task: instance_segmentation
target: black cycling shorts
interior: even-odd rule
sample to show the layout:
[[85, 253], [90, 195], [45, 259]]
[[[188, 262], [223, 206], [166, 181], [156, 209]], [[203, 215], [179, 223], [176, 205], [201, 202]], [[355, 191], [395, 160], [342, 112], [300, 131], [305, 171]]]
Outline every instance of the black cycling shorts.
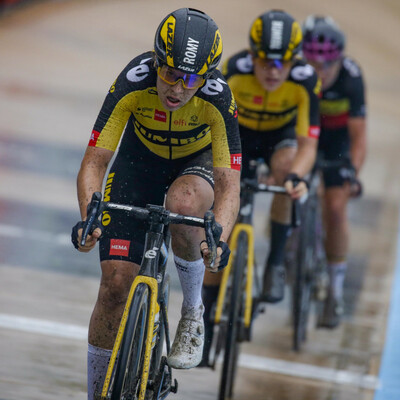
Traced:
[[[321, 159], [329, 161], [338, 161], [342, 160], [346, 161], [350, 161], [350, 141], [347, 129], [343, 129], [339, 130], [322, 130], [319, 140], [318, 147], [318, 152], [321, 158]], [[334, 167], [323, 170], [323, 179], [325, 188], [334, 187], [342, 187], [346, 181], [345, 176], [341, 173], [342, 167]]]
[[[212, 152], [208, 149], [200, 154], [183, 159], [167, 160], [147, 154], [145, 156], [126, 154], [120, 151], [113, 164], [108, 176], [104, 192], [104, 200], [117, 203], [144, 207], [148, 204], [163, 205], [166, 192], [175, 179], [183, 175], [195, 175], [205, 179], [213, 188], [214, 184]], [[103, 233], [100, 242], [100, 260], [118, 260], [129, 261], [140, 264], [142, 259], [147, 224], [142, 221], [127, 217], [123, 212], [115, 211], [111, 213], [107, 210], [102, 217]]]
[[240, 127], [240, 131], [242, 148], [242, 178], [247, 178], [252, 177], [252, 173], [250, 172], [249, 163], [252, 160], [263, 159], [265, 163], [269, 166], [273, 153], [279, 149], [287, 147], [297, 147], [297, 140], [294, 126], [289, 126], [276, 130], [263, 132], [259, 132]]

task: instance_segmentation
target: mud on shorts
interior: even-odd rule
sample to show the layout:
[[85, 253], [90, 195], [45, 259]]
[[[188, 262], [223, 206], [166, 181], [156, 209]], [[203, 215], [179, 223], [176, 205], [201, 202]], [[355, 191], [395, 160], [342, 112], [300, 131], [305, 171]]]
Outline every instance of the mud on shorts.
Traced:
[[[331, 161], [350, 161], [350, 139], [347, 130], [342, 129], [340, 130], [322, 130], [321, 133], [318, 144], [318, 157], [324, 160]], [[334, 187], [342, 187], [346, 181], [346, 175], [341, 167], [331, 167], [323, 170], [322, 173], [325, 188]]]
[[[200, 154], [176, 160], [166, 160], [159, 157], [147, 154], [145, 156], [126, 154], [120, 151], [115, 160], [108, 175], [104, 192], [104, 200], [117, 203], [144, 207], [148, 204], [163, 205], [166, 192], [175, 179], [184, 175], [196, 175], [206, 180], [214, 188], [212, 151], [208, 149]], [[123, 212], [117, 211], [112, 212], [107, 211], [103, 213], [102, 219], [103, 231], [99, 246], [100, 250], [100, 260], [118, 260], [129, 261], [139, 264], [141, 263], [147, 226], [146, 222], [127, 217]]]
[[240, 132], [242, 148], [242, 169], [241, 178], [247, 178], [252, 177], [252, 173], [248, 163], [252, 160], [263, 159], [266, 164], [270, 166], [271, 159], [274, 152], [282, 148], [289, 147], [297, 147], [297, 140], [294, 126], [289, 126], [276, 130], [261, 132], [246, 129], [240, 126]]

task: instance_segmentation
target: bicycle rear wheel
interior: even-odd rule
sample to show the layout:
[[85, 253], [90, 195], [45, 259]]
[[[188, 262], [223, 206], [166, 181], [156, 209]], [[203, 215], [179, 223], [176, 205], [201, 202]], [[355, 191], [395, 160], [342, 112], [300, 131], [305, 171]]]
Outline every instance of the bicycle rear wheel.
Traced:
[[111, 395], [111, 400], [129, 399], [136, 399], [140, 390], [141, 374], [143, 364], [149, 305], [149, 290], [146, 284], [140, 283], [136, 288], [132, 301], [128, 318], [122, 340], [118, 360], [115, 371], [115, 375], [113, 387]]
[[225, 348], [222, 369], [219, 391], [219, 400], [230, 399], [233, 394], [234, 384], [240, 348], [240, 333], [242, 330], [244, 306], [245, 288], [246, 281], [245, 270], [247, 261], [248, 245], [248, 238], [246, 232], [241, 232], [238, 238], [236, 254], [234, 256], [231, 275], [231, 286], [228, 311], [228, 317], [225, 342]]
[[303, 343], [306, 339], [307, 333], [307, 327], [313, 294], [314, 280], [314, 272], [316, 268], [316, 250], [315, 246], [316, 234], [315, 228], [316, 218], [316, 204], [317, 198], [309, 198], [305, 206], [302, 222], [298, 235], [298, 243], [295, 274], [293, 284], [293, 295], [292, 299], [293, 315], [293, 346], [294, 350], [299, 351]]

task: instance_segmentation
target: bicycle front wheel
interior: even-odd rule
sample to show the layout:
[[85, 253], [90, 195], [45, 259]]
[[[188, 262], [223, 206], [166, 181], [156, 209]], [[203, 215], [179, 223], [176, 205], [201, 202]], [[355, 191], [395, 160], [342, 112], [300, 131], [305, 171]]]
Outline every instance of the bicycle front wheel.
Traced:
[[228, 318], [225, 342], [225, 347], [219, 392], [219, 400], [229, 399], [233, 396], [234, 383], [239, 355], [240, 339], [239, 335], [242, 329], [244, 308], [245, 292], [246, 283], [245, 270], [247, 262], [248, 250], [248, 238], [246, 232], [241, 232], [238, 238], [236, 254], [235, 253], [232, 265], [230, 292], [228, 311]]
[[111, 395], [111, 400], [131, 399], [133, 400], [137, 398], [140, 389], [141, 377], [144, 355], [148, 316], [149, 304], [149, 290], [147, 284], [139, 283], [134, 293], [128, 318], [125, 328], [121, 344], [118, 360], [115, 371], [114, 383]]
[[299, 351], [303, 343], [306, 339], [308, 322], [312, 299], [314, 280], [314, 272], [316, 268], [316, 250], [315, 246], [316, 234], [316, 203], [317, 199], [310, 198], [307, 205], [307, 202], [298, 237], [297, 262], [293, 286], [293, 346], [294, 350]]

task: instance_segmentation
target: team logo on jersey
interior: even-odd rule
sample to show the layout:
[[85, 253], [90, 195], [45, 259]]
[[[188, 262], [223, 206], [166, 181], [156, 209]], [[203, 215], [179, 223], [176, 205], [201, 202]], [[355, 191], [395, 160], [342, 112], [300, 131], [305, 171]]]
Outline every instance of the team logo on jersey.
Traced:
[[253, 103], [255, 104], [259, 104], [259, 105], [263, 103], [263, 98], [264, 97], [260, 96], [257, 95], [253, 97]]
[[140, 64], [134, 67], [127, 72], [126, 77], [129, 81], [134, 82], [139, 82], [146, 78], [148, 75], [150, 70], [148, 65], [144, 63], [151, 59], [148, 58], [143, 60], [142, 60]]
[[236, 153], [238, 154], [232, 154], [230, 155], [231, 161], [231, 167], [232, 169], [240, 171], [242, 162], [242, 154], [240, 153]]
[[165, 122], [167, 121], [167, 117], [166, 112], [155, 109], [154, 118], [157, 121]]
[[100, 132], [93, 130], [91, 134], [91, 135], [88, 146], [90, 146], [95, 147], [99, 136], [100, 134]]
[[320, 134], [320, 127], [318, 126], [310, 126], [309, 129], [308, 136], [312, 138], [319, 138]]
[[114, 255], [128, 257], [129, 254], [130, 242], [129, 240], [115, 239], [111, 239], [110, 242], [110, 248], [109, 255]]

